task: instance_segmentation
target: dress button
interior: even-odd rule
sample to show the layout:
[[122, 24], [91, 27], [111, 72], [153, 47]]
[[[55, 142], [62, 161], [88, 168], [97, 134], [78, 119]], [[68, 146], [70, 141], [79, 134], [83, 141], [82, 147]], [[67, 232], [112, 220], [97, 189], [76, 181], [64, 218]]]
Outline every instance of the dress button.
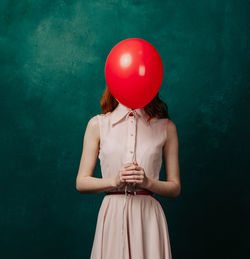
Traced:
[[129, 134], [132, 136], [133, 136], [133, 133]]
[[133, 120], [131, 120], [131, 123], [133, 123]]
[[130, 153], [133, 153], [132, 149], [131, 151], [130, 149]]

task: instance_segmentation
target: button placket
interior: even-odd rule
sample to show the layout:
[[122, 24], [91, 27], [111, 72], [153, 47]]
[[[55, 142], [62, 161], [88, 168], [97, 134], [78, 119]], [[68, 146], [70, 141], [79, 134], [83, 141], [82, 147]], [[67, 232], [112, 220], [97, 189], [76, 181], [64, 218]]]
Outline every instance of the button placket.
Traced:
[[127, 152], [128, 160], [129, 162], [133, 162], [133, 160], [135, 157], [135, 145], [136, 135], [135, 137], [136, 131], [136, 123], [135, 114], [131, 111], [128, 116], [128, 126], [127, 147]]

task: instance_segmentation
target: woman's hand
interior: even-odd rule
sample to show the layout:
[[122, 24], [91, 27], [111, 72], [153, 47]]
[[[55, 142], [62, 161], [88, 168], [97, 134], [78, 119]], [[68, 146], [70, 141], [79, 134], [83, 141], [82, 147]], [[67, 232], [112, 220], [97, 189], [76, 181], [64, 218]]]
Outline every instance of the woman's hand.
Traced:
[[133, 183], [137, 185], [138, 187], [145, 188], [148, 184], [148, 177], [147, 177], [143, 168], [139, 166], [138, 165], [136, 161], [132, 162], [134, 163], [130, 163], [130, 165], [125, 167], [125, 172], [122, 173], [121, 179], [126, 182], [129, 183]]
[[126, 167], [130, 166], [131, 164], [132, 166], [132, 163], [128, 163], [123, 165], [122, 166], [119, 171], [119, 172], [113, 179], [113, 184], [114, 188], [121, 188], [125, 186], [126, 184], [125, 180], [123, 178], [127, 171], [126, 172]]

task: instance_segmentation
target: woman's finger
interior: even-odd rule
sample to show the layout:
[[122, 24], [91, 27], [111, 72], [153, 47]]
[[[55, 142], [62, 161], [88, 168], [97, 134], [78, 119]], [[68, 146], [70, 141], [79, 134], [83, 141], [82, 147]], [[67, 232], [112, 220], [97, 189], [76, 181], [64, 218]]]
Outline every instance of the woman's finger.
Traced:
[[133, 165], [126, 167], [125, 170], [139, 170], [139, 167], [134, 165]]
[[130, 175], [126, 176], [122, 176], [123, 181], [124, 180], [135, 179], [141, 179], [145, 178], [141, 175]]
[[144, 173], [142, 171], [132, 170], [128, 171], [122, 171], [122, 175], [141, 175]]
[[131, 167], [133, 165], [130, 163], [126, 164], [122, 167], [125, 168], [123, 169]]

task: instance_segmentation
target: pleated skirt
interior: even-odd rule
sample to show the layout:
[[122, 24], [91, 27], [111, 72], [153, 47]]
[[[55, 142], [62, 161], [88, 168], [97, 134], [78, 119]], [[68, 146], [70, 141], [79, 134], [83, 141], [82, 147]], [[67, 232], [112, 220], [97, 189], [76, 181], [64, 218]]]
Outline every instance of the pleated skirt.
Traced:
[[104, 197], [99, 210], [92, 249], [90, 259], [168, 259], [172, 259], [170, 242], [167, 222], [165, 214], [160, 202], [156, 198], [149, 195], [131, 195], [117, 194], [115, 195], [106, 195]]

